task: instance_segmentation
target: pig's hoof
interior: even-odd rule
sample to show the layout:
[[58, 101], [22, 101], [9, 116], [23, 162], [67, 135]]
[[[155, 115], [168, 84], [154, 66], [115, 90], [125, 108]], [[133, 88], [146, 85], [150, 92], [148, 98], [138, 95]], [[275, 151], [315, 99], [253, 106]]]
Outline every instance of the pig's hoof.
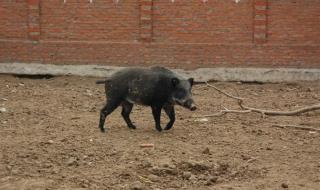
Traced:
[[136, 126], [134, 125], [130, 125], [129, 128], [134, 129], [136, 129]]
[[162, 128], [156, 128], [158, 132], [161, 132], [162, 130]]
[[103, 133], [105, 133], [105, 129], [103, 128], [102, 128], [99, 130]]
[[165, 130], [169, 130], [173, 127], [171, 126], [169, 126], [168, 128], [168, 126], [163, 129]]

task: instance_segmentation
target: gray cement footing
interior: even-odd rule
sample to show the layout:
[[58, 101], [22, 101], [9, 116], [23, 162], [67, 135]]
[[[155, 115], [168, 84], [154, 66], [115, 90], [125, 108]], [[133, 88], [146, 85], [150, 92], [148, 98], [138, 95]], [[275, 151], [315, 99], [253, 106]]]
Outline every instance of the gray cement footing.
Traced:
[[[285, 68], [198, 68], [200, 69], [190, 70], [174, 69], [174, 71], [186, 77], [194, 77], [196, 81], [202, 82], [205, 81], [231, 81], [254, 82], [285, 82], [308, 81], [320, 81], [320, 69], [307, 69]], [[0, 74], [8, 74], [31, 75], [55, 75], [59, 76], [70, 75], [80, 76], [101, 77], [109, 77], [110, 75], [124, 67], [109, 66], [91, 65], [57, 65], [49, 64], [27, 63], [0, 63]]]

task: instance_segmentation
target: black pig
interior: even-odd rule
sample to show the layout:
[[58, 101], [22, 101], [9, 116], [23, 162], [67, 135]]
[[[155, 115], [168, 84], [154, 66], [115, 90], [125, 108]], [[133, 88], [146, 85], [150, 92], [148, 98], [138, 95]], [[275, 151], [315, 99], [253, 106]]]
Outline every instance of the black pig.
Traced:
[[156, 128], [159, 132], [162, 131], [160, 124], [161, 109], [164, 109], [170, 120], [164, 129], [165, 130], [171, 129], [175, 121], [175, 116], [174, 105], [177, 104], [193, 111], [197, 109], [192, 98], [191, 90], [193, 83], [193, 78], [185, 79], [171, 71], [163, 67], [152, 67], [150, 68], [129, 68], [121, 70], [115, 73], [109, 78], [103, 81], [97, 81], [96, 84], [105, 84], [107, 103], [101, 110], [100, 115], [99, 127], [101, 132], [105, 132], [104, 125], [106, 117], [116, 109], [120, 104], [123, 108], [121, 113], [128, 127], [132, 129], [136, 129], [136, 126], [132, 122], [129, 116], [133, 107], [133, 104], [137, 104], [151, 106]]

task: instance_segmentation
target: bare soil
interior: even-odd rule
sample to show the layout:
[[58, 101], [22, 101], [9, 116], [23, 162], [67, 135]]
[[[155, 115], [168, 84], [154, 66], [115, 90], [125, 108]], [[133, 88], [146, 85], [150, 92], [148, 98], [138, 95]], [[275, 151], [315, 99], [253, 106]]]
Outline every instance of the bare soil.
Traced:
[[[95, 78], [68, 77], [57, 77], [46, 79], [33, 79], [2, 75], [0, 79], [0, 108], [6, 108], [0, 114], [0, 190], [19, 189], [155, 189], [205, 189], [226, 190], [275, 189], [320, 190], [320, 133], [316, 132], [285, 128], [284, 129], [271, 127], [275, 124], [287, 124], [320, 128], [320, 110], [290, 117], [262, 117], [257, 113], [239, 114], [231, 114], [220, 117], [201, 119], [192, 116], [214, 113], [220, 110], [223, 106], [236, 109], [237, 103], [205, 85], [198, 85], [193, 88], [194, 98], [199, 108], [195, 113], [176, 106], [177, 119], [172, 130], [159, 133], [155, 129], [150, 107], [135, 106], [131, 117], [137, 127], [136, 131], [127, 128], [118, 109], [106, 119], [107, 134], [101, 133], [98, 128], [99, 111], [105, 102], [104, 85], [95, 85]], [[265, 109], [290, 110], [320, 102], [320, 84], [316, 82], [284, 84], [252, 84], [219, 82], [213, 84], [222, 89], [245, 98], [248, 105]], [[162, 122], [164, 126], [168, 119], [163, 113]], [[140, 144], [153, 144], [153, 147], [141, 147]]]

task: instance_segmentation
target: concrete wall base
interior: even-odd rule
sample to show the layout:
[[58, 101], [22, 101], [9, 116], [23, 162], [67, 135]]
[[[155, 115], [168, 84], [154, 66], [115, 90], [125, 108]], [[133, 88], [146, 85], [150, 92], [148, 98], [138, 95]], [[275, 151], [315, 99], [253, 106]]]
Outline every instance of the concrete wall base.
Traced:
[[[307, 69], [285, 68], [200, 68], [192, 71], [189, 70], [175, 69], [176, 72], [186, 77], [194, 77], [196, 81], [202, 82], [207, 81], [231, 81], [254, 82], [285, 82], [308, 81], [320, 81], [320, 69]], [[0, 63], [0, 74], [9, 74], [32, 75], [56, 75], [60, 76], [65, 75], [85, 76], [96, 77], [108, 77], [115, 72], [123, 68], [124, 67], [91, 65], [57, 65], [49, 64], [27, 63]]]

